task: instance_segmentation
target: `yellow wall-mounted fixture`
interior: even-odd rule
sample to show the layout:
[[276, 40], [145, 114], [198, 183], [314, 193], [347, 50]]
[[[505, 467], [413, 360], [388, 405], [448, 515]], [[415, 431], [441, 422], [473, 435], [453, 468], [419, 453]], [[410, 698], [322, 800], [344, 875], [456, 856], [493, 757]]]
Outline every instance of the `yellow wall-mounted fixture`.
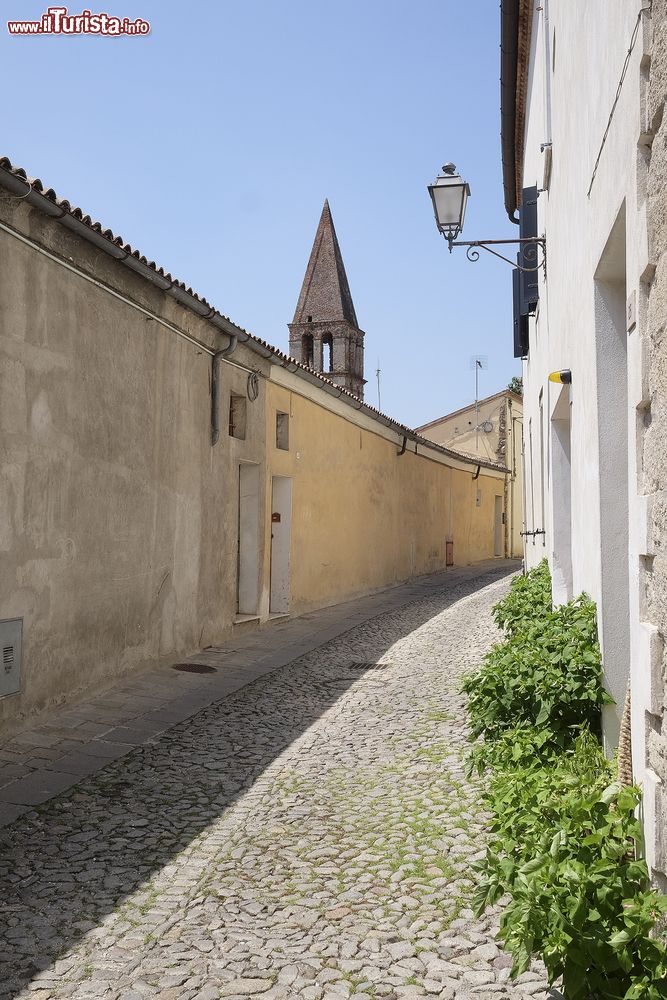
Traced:
[[571, 370], [568, 369], [549, 373], [548, 380], [556, 383], [569, 385], [572, 381], [572, 377]]

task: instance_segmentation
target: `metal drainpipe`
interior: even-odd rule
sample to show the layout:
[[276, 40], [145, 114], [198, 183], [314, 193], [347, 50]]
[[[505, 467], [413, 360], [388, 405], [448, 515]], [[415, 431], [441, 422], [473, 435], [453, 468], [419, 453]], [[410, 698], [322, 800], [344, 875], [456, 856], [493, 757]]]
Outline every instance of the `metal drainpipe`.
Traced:
[[220, 432], [220, 360], [232, 354], [237, 347], [238, 339], [237, 335], [229, 334], [230, 339], [228, 345], [224, 348], [216, 352], [212, 357], [211, 405], [211, 445], [215, 446], [219, 440]]
[[[512, 477], [513, 499], [516, 493], [517, 461], [517, 434], [515, 424], [520, 423], [523, 429], [523, 419], [518, 417], [512, 416], [512, 423], [513, 456], [512, 473]], [[522, 468], [522, 493], [521, 497], [522, 509], [522, 523], [525, 519], [525, 479], [522, 456], [523, 452], [523, 444], [522, 451], [519, 458]], [[525, 544], [523, 544], [524, 551], [525, 556]]]

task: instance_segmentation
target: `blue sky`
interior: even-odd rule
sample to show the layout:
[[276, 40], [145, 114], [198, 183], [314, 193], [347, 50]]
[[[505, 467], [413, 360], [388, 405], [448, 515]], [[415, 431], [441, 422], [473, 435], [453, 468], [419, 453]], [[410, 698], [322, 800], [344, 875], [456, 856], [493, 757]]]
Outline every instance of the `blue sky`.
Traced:
[[[383, 410], [414, 427], [471, 401], [474, 394], [473, 354], [488, 355], [488, 369], [481, 377], [481, 394], [497, 392], [521, 367], [512, 357], [511, 268], [490, 257], [469, 264], [461, 248], [450, 256], [435, 226], [426, 188], [446, 160], [453, 160], [472, 186], [464, 239], [517, 237], [503, 210], [499, 131], [499, 12], [496, 0], [426, 2], [398, 0], [247, 0], [182, 3], [123, 0], [97, 5], [91, 0], [88, 9], [151, 21], [150, 36], [124, 39], [81, 37], [12, 38], [3, 26], [1, 57], [5, 79], [14, 81], [11, 99], [4, 103], [4, 153], [197, 290], [240, 325], [286, 351], [287, 335], [324, 198], [329, 198], [360, 325], [366, 331], [366, 400], [377, 406], [375, 370], [380, 361]], [[38, 19], [48, 3], [6, 0], [5, 18]]]

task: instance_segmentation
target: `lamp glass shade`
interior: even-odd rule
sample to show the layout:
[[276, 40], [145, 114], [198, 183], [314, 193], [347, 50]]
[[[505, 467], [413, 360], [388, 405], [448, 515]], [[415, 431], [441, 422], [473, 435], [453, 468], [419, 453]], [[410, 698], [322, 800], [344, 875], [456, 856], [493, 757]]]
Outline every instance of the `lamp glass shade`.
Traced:
[[441, 175], [428, 189], [432, 199], [437, 226], [440, 232], [453, 239], [462, 231], [467, 201], [470, 192], [468, 184], [457, 175]]

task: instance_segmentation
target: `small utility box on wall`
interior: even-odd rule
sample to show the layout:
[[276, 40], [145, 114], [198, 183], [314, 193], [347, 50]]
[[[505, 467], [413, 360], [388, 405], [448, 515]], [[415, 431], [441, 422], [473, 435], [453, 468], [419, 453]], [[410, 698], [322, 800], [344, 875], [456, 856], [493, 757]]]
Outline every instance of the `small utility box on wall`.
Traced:
[[0, 670], [0, 697], [18, 693], [20, 689], [20, 674], [22, 647], [22, 630], [23, 618], [12, 619], [0, 621], [0, 649], [1, 653]]

